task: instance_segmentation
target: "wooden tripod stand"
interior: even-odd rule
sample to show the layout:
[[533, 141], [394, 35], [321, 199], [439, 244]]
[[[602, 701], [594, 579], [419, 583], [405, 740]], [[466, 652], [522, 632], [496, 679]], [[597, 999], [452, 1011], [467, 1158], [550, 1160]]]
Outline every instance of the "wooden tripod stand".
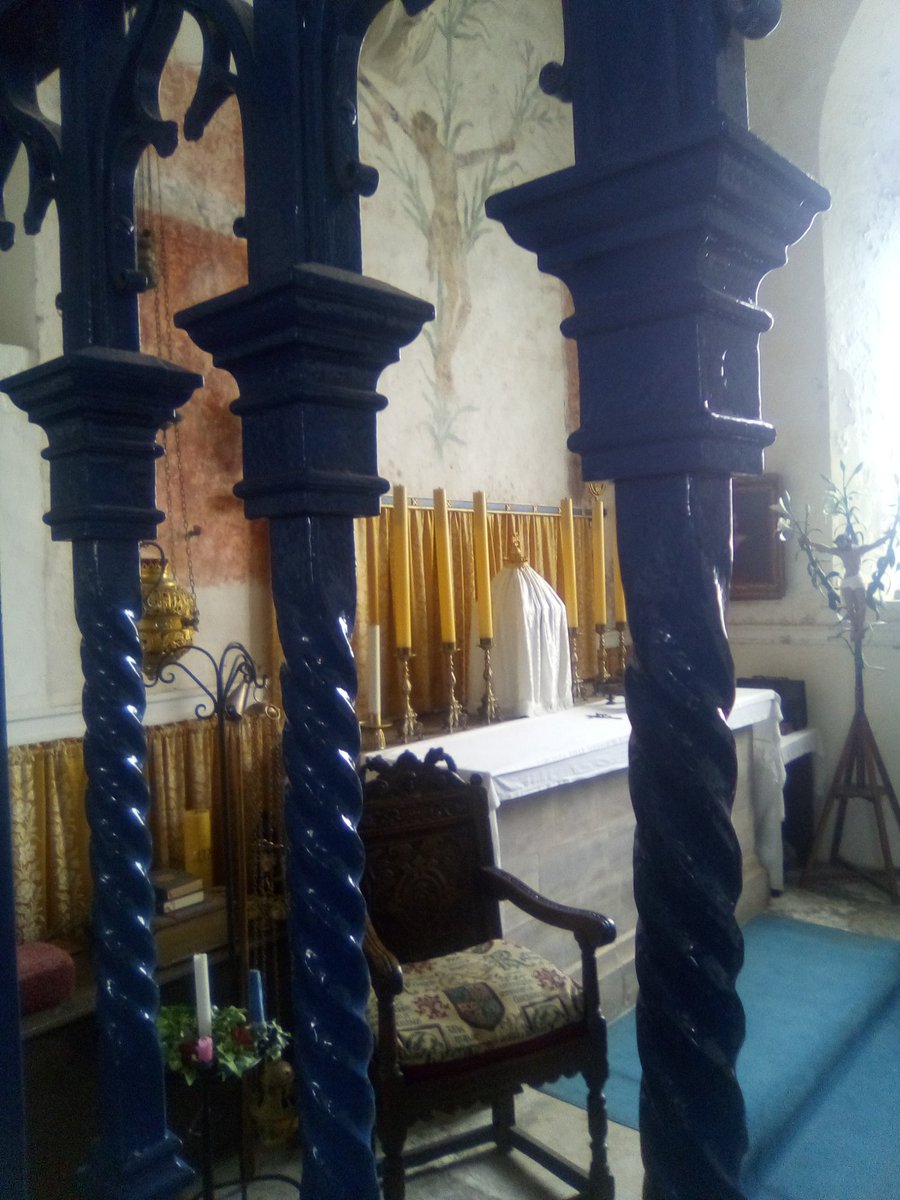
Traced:
[[839, 857], [848, 800], [855, 798], [867, 800], [873, 807], [885, 869], [885, 888], [895, 905], [900, 903], [897, 875], [892, 859], [883, 802], [886, 798], [900, 827], [900, 807], [864, 709], [862, 637], [854, 639], [855, 686], [855, 710], [848, 734], [827, 795], [825, 804], [800, 881], [801, 886], [805, 886], [819, 852], [833, 810], [838, 806], [829, 861], [854, 868]]

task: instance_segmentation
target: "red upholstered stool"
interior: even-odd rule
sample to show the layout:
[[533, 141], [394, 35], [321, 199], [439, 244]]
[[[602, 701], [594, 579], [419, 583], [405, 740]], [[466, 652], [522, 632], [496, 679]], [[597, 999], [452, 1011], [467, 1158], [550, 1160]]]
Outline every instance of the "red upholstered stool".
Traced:
[[23, 1016], [55, 1006], [72, 997], [75, 987], [76, 974], [74, 960], [68, 952], [49, 943], [35, 942], [17, 946], [17, 969], [21, 1010]]

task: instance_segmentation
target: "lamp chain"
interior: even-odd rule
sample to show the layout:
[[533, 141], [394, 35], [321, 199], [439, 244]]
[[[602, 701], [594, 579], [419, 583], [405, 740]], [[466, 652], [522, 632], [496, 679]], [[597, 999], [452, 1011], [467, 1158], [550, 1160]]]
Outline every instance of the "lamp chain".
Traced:
[[[140, 191], [146, 226], [139, 234], [144, 262], [153, 292], [153, 313], [156, 351], [169, 362], [175, 362], [169, 287], [168, 244], [163, 216], [161, 177], [158, 156], [153, 148], [149, 147], [140, 169]], [[189, 525], [181, 442], [179, 427], [181, 417], [176, 416], [172, 426], [172, 434], [183, 540], [189, 590], [195, 613], [199, 616], [191, 542], [200, 529]], [[167, 516], [173, 520], [175, 510], [168, 428], [163, 428], [162, 435]], [[173, 552], [175, 547], [174, 525], [169, 536]]]

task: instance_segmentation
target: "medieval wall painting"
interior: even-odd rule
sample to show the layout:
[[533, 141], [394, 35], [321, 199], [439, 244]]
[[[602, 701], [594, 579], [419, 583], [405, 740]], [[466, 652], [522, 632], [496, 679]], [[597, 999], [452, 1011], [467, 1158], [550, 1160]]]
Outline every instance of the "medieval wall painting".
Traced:
[[[484, 215], [484, 201], [492, 192], [566, 165], [571, 159], [571, 128], [568, 108], [542, 94], [537, 79], [543, 63], [562, 56], [560, 13], [538, 0], [441, 0], [418, 18], [408, 18], [399, 0], [385, 7], [364, 45], [360, 74], [361, 156], [380, 170], [380, 189], [363, 210], [365, 271], [434, 301], [437, 317], [397, 369], [384, 373], [383, 388], [393, 405], [380, 421], [380, 470], [394, 478], [405, 478], [415, 491], [429, 490], [438, 479], [456, 480], [461, 488], [488, 486], [496, 497], [537, 499], [532, 462], [537, 454], [551, 495], [556, 501], [565, 482], [566, 375], [564, 350], [558, 330], [563, 304], [558, 283], [540, 276], [532, 257], [521, 252]], [[409, 450], [415, 446], [423, 469], [420, 477]]]

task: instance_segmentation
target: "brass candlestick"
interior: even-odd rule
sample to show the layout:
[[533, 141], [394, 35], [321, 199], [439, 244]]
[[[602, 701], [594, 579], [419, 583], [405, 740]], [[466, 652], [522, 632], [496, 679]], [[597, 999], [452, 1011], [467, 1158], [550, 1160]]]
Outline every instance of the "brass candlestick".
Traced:
[[624, 681], [625, 670], [627, 663], [627, 647], [625, 638], [626, 622], [622, 621], [617, 621], [615, 626], [618, 640], [617, 644], [618, 664], [618, 677]]
[[610, 681], [610, 675], [608, 667], [608, 656], [605, 642], [606, 624], [599, 623], [594, 627], [598, 635], [597, 658], [597, 677], [595, 690], [599, 691]]
[[568, 631], [572, 684], [572, 692], [573, 702], [577, 703], [584, 699], [584, 683], [580, 673], [577, 645], [578, 632], [576, 627], [569, 627]]
[[443, 651], [447, 658], [449, 690], [449, 704], [444, 727], [446, 731], [453, 732], [465, 728], [467, 724], [467, 714], [456, 697], [456, 678], [454, 664], [454, 656], [456, 648], [455, 643], [443, 643]]
[[484, 670], [483, 675], [484, 691], [479, 711], [479, 719], [484, 723], [489, 724], [501, 719], [501, 713], [493, 689], [493, 672], [491, 658], [493, 639], [489, 638], [481, 638], [480, 645], [484, 655]]
[[397, 647], [397, 654], [401, 667], [401, 688], [403, 699], [403, 710], [399, 723], [400, 738], [403, 743], [407, 743], [417, 740], [422, 734], [422, 727], [412, 706], [411, 701], [412, 688], [410, 668], [410, 663], [413, 653], [410, 647]]
[[380, 714], [370, 713], [367, 720], [360, 723], [360, 727], [362, 735], [362, 749], [368, 751], [385, 749], [386, 743], [385, 730], [391, 727], [392, 722], [382, 722]]

